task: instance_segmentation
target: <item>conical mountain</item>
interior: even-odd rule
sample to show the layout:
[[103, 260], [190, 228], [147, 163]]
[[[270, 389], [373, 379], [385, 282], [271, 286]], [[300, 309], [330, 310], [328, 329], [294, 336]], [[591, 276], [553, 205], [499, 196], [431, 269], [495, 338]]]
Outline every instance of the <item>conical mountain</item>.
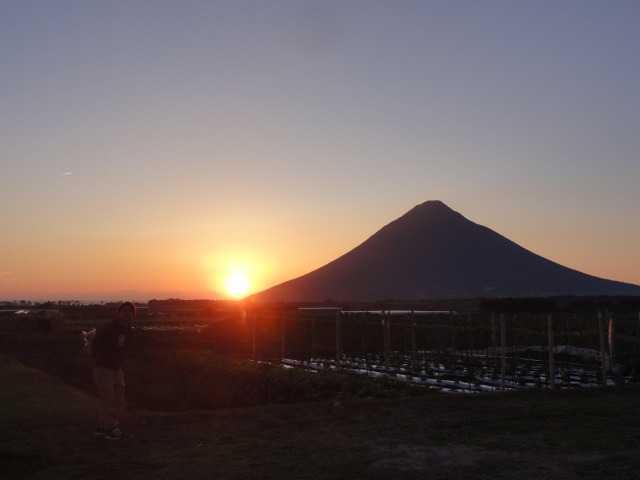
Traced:
[[468, 220], [439, 201], [426, 201], [384, 227], [359, 246], [324, 266], [304, 275], [250, 296], [250, 300], [271, 302], [324, 301], [328, 299], [339, 301], [371, 301], [384, 299], [409, 300], [459, 298], [552, 296], [569, 295], [640, 295], [640, 286], [596, 277], [562, 266], [533, 253], [491, 230]]

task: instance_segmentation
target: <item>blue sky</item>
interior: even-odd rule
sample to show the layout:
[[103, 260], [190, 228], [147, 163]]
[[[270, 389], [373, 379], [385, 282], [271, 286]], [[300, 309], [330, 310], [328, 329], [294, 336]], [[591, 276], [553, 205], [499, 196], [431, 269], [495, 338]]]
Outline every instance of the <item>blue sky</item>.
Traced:
[[5, 1], [0, 4], [0, 103], [0, 156], [2, 167], [0, 298], [145, 299], [156, 297], [211, 298], [223, 295], [222, 279], [233, 270], [244, 270], [256, 291], [310, 271], [348, 251], [417, 204], [437, 198], [469, 218], [554, 261], [594, 275], [640, 284], [640, 219], [634, 212], [640, 204], [640, 49], [640, 3], [633, 1], [156, 1]]

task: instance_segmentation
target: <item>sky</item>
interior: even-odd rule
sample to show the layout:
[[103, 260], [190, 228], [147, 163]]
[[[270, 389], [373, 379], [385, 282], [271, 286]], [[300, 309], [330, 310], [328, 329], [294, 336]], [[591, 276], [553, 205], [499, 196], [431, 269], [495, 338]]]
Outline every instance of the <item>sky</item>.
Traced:
[[384, 226], [426, 200], [440, 200], [466, 217], [553, 261], [599, 277], [640, 284], [640, 30], [640, 2], [633, 0], [469, 1], [142, 0], [0, 0], [0, 172], [0, 300], [144, 301], [154, 298], [233, 298], [224, 283], [234, 273], [248, 279], [248, 295], [314, 270], [356, 247]]

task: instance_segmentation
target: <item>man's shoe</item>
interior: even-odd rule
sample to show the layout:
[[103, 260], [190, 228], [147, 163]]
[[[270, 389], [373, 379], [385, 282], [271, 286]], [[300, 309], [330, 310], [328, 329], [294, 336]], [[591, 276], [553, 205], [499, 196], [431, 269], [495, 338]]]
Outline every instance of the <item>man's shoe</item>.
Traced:
[[117, 440], [121, 439], [123, 435], [120, 429], [118, 428], [112, 428], [114, 429], [110, 430], [106, 437], [107, 439], [112, 440]]

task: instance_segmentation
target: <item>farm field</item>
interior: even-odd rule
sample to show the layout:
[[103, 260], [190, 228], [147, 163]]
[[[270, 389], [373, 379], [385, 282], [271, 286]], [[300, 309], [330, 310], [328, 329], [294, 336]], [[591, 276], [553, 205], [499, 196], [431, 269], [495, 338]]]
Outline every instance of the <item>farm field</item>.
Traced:
[[95, 397], [51, 376], [4, 356], [0, 364], [0, 431], [0, 469], [4, 479], [214, 478], [219, 479], [384, 479], [394, 478], [471, 479], [579, 479], [640, 478], [640, 416], [637, 409], [640, 391], [637, 386], [551, 392], [544, 391], [467, 395], [434, 395], [386, 400], [365, 400], [333, 401], [172, 413], [151, 412], [132, 407], [124, 425], [125, 437], [120, 443], [93, 437]]

